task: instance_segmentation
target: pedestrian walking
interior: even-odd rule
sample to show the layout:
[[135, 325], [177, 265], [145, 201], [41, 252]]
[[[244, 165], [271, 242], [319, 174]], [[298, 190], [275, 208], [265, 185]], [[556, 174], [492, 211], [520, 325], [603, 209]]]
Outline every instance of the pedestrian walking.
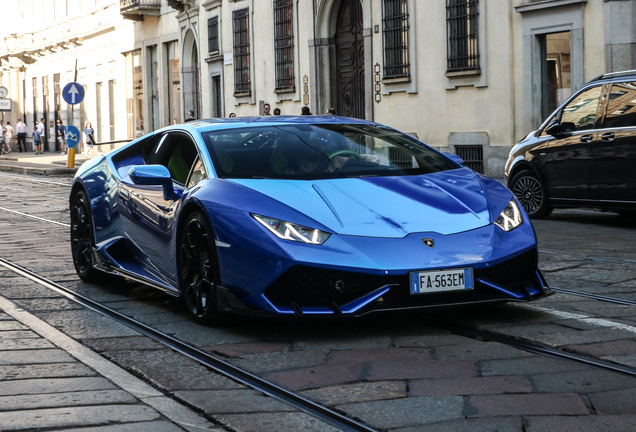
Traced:
[[94, 144], [95, 146], [94, 132], [91, 121], [87, 121], [85, 124], [84, 135], [85, 139], [84, 141], [87, 147], [86, 155], [91, 158], [95, 155], [93, 155]]
[[59, 138], [62, 151], [61, 154], [65, 154], [67, 153], [66, 142], [66, 126], [63, 124], [62, 120], [58, 120], [57, 133]]
[[5, 147], [5, 132], [4, 121], [0, 121], [0, 150], [1, 154], [6, 154]]
[[335, 108], [331, 107], [327, 110], [326, 114], [329, 115], [334, 115], [335, 117], [336, 113]]
[[41, 143], [41, 136], [39, 131], [37, 127], [36, 127], [33, 132], [33, 139], [35, 154], [37, 155], [41, 153], [41, 147], [40, 149]]
[[187, 114], [185, 121], [186, 122], [194, 121], [195, 119], [194, 115], [194, 111], [193, 110], [189, 110], [188, 109]]
[[14, 130], [12, 126], [10, 121], [6, 121], [5, 134], [5, 145], [6, 145], [8, 149], [6, 153], [11, 153], [11, 143], [13, 138]]
[[26, 140], [28, 129], [25, 123], [20, 118], [16, 125], [17, 141], [17, 145], [19, 152], [27, 152], [26, 144]]
[[41, 142], [41, 146], [40, 153], [44, 153], [44, 142], [46, 138], [45, 129], [46, 125], [45, 124], [45, 118], [41, 118], [39, 123], [37, 125], [37, 130], [39, 134]]
[[303, 106], [301, 109], [301, 115], [312, 115], [312, 114], [308, 106]]
[[280, 116], [281, 114], [281, 112], [280, 108], [275, 108], [273, 112], [274, 116]]
[[263, 107], [263, 116], [269, 116], [272, 114], [270, 113], [271, 107], [269, 103], [265, 103]]

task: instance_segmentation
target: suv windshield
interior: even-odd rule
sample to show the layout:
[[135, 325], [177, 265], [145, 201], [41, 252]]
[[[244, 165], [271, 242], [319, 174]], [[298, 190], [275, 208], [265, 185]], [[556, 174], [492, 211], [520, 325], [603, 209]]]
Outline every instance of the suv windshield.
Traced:
[[311, 125], [304, 124], [250, 127], [202, 133], [219, 177], [224, 178], [266, 178], [311, 180], [348, 177], [417, 175], [458, 168], [455, 163], [403, 133], [381, 126], [349, 124], [329, 124]]

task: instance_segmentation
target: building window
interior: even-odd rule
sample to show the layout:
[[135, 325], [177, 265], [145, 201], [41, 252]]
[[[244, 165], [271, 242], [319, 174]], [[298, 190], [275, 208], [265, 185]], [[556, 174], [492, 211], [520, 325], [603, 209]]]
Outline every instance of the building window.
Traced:
[[168, 106], [169, 124], [176, 124], [181, 123], [181, 111], [180, 107], [181, 91], [181, 85], [179, 71], [180, 69], [178, 51], [178, 42], [174, 41], [166, 44], [167, 56], [167, 65], [166, 63], [168, 84], [167, 100]]
[[233, 11], [233, 44], [234, 66], [234, 93], [239, 95], [244, 94], [249, 94], [251, 89], [250, 72], [250, 54], [249, 31], [249, 8]]
[[210, 53], [219, 52], [218, 33], [218, 16], [208, 19], [208, 52]]
[[459, 146], [459, 145], [455, 147], [456, 154], [461, 157], [464, 161], [463, 165], [471, 169], [480, 174], [484, 174], [483, 151], [483, 147], [480, 145], [469, 145]]
[[274, 0], [274, 29], [275, 59], [275, 72], [276, 86], [275, 90], [293, 90], [295, 85], [294, 70], [293, 46], [292, 0]]
[[383, 5], [383, 29], [384, 51], [384, 79], [402, 78], [406, 78], [410, 77], [410, 69], [408, 49], [408, 31], [409, 27], [408, 20], [408, 9], [407, 0], [384, 0]]
[[478, 39], [478, 0], [447, 0], [447, 72], [476, 71], [480, 70], [479, 60]]

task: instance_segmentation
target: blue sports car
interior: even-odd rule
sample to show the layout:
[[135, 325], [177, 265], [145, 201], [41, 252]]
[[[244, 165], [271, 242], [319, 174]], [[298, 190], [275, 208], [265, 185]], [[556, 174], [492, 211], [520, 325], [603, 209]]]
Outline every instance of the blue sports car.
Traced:
[[537, 266], [538, 254], [535, 234], [526, 214], [512, 193], [500, 183], [462, 166], [452, 155], [444, 155], [409, 136], [379, 123], [332, 116], [287, 116], [201, 120], [161, 129], [80, 166], [70, 194], [72, 255], [79, 278], [92, 281], [103, 271], [139, 281], [183, 298], [189, 310], [197, 321], [211, 324], [229, 313], [300, 316], [330, 315], [353, 316], [371, 312], [501, 301], [531, 301], [552, 293]]

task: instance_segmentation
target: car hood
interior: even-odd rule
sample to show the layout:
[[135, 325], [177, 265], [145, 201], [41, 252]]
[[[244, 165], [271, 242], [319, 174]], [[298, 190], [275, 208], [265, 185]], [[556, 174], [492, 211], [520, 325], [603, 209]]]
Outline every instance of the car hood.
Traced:
[[417, 176], [350, 178], [308, 181], [298, 180], [251, 179], [232, 179], [232, 181], [268, 196], [302, 213], [338, 234], [380, 237], [402, 237], [414, 232], [436, 232], [442, 234], [452, 234], [482, 227], [490, 223], [489, 207], [482, 183], [474, 173], [466, 168]]

